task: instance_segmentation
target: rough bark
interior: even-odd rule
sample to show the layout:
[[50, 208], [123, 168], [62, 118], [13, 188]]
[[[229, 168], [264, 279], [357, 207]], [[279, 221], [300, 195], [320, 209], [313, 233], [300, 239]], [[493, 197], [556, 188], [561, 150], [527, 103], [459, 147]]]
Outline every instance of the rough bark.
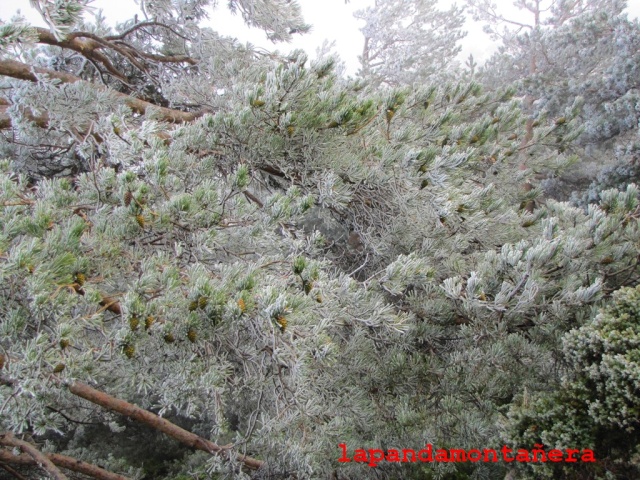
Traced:
[[17, 439], [11, 432], [7, 432], [0, 435], [0, 444], [6, 446], [18, 448], [24, 452], [39, 466], [44, 470], [53, 478], [56, 480], [68, 480], [68, 477], [61, 472], [49, 458], [42, 453], [33, 445], [27, 442]]
[[[60, 41], [47, 29], [36, 27], [34, 32], [37, 34], [39, 43], [41, 43], [68, 49], [78, 52], [86, 58], [103, 66], [106, 71], [123, 82], [127, 84], [127, 77], [115, 67], [109, 58], [99, 50], [111, 50], [121, 55], [142, 72], [147, 73], [145, 62], [147, 60], [160, 63], [188, 63], [194, 66], [197, 62], [193, 59], [183, 55], [164, 56], [142, 52], [121, 41], [119, 37], [101, 37], [89, 32], [74, 32]], [[144, 22], [149, 26], [155, 25], [169, 27], [153, 22]]]
[[[75, 395], [105, 408], [119, 413], [162, 432], [184, 444], [192, 448], [212, 454], [222, 454], [227, 453], [232, 455], [228, 447], [220, 446], [180, 427], [157, 415], [125, 401], [111, 396], [80, 382], [75, 382], [69, 386], [69, 391]], [[239, 454], [235, 454], [235, 459], [249, 468], [258, 469], [263, 465], [263, 461]]]
[[[111, 91], [112, 95], [123, 102], [135, 112], [143, 115], [153, 111], [157, 119], [171, 123], [183, 123], [190, 122], [206, 113], [205, 111], [195, 112], [184, 112], [177, 110], [158, 106], [151, 103], [119, 92]], [[31, 66], [14, 60], [6, 59], [0, 61], [0, 75], [27, 81], [38, 82], [38, 75], [46, 75], [50, 78], [59, 80], [64, 83], [85, 82], [80, 78], [67, 73], [54, 71], [49, 69]], [[91, 84], [93, 88], [101, 90], [108, 90], [103, 86]], [[7, 122], [0, 114], [0, 125]]]
[[[57, 454], [44, 454], [53, 464], [63, 468], [90, 476], [99, 480], [129, 480], [129, 478], [121, 475], [110, 472], [92, 464], [68, 456]], [[33, 458], [25, 454], [19, 455], [15, 455], [8, 451], [0, 450], [0, 461], [2, 462], [20, 465], [33, 465], [37, 462]]]

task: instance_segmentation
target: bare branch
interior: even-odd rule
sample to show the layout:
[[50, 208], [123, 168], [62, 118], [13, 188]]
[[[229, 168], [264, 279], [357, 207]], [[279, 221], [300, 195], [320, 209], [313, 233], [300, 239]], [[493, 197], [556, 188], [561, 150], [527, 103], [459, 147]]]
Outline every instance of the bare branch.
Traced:
[[68, 478], [56, 467], [52, 461], [39, 451], [36, 447], [29, 443], [18, 439], [10, 431], [0, 435], [0, 444], [5, 446], [16, 447], [26, 453], [32, 458], [34, 462], [44, 470], [52, 477], [56, 480], [68, 480]]
[[[156, 59], [157, 61], [196, 64], [196, 60], [190, 57], [182, 55], [169, 56], [149, 54], [139, 50], [120, 39], [116, 39], [113, 42], [106, 38], [104, 38], [88, 32], [75, 32], [70, 35], [73, 39], [82, 38], [87, 38], [95, 42], [102, 47], [112, 49], [126, 56], [130, 55], [135, 56], [139, 56]], [[127, 47], [128, 52], [121, 52], [123, 51], [116, 46], [119, 45], [123, 45]]]
[[158, 26], [164, 28], [168, 30], [175, 35], [188, 41], [188, 38], [180, 34], [176, 31], [167, 25], [163, 23], [155, 21], [144, 21], [146, 22], [141, 22], [134, 25], [122, 33], [118, 35], [104, 36], [105, 40], [122, 40], [127, 36], [141, 28], [152, 26]]
[[[111, 396], [80, 382], [69, 385], [69, 391], [75, 395], [105, 408], [119, 413], [151, 427], [166, 434], [171, 437], [192, 448], [212, 454], [231, 453], [228, 447], [222, 447], [212, 442], [182, 428], [155, 414], [140, 408], [123, 400]], [[234, 458], [249, 468], [254, 469], [260, 468], [265, 462], [237, 453]]]
[[86, 40], [81, 40], [77, 38], [68, 38], [64, 40], [59, 40], [47, 29], [36, 27], [35, 29], [38, 35], [39, 41], [41, 43], [68, 49], [75, 51], [87, 58], [103, 65], [106, 70], [117, 79], [127, 83], [127, 79], [125, 75], [114, 67], [108, 57], [97, 50], [105, 46], [92, 39]]
[[245, 190], [243, 193], [244, 194], [246, 198], [255, 203], [258, 207], [263, 208], [264, 206], [263, 202], [259, 200], [256, 196]]
[[[34, 82], [38, 82], [38, 75], [46, 75], [51, 78], [59, 80], [64, 83], [85, 82], [82, 79], [71, 74], [32, 66], [13, 60], [6, 59], [0, 61], [0, 75]], [[145, 114], [152, 109], [161, 120], [172, 123], [178, 123], [189, 122], [203, 115], [205, 111], [197, 112], [186, 112], [158, 106], [152, 103], [132, 97], [128, 95], [110, 90], [111, 94], [122, 101], [135, 112], [141, 114]], [[109, 89], [98, 85], [93, 85], [94, 88], [104, 91]]]
[[[88, 32], [74, 32], [70, 34], [63, 40], [59, 40], [47, 29], [36, 27], [35, 30], [41, 43], [68, 49], [78, 52], [86, 58], [103, 65], [106, 70], [117, 79], [128, 84], [128, 78], [114, 66], [109, 58], [98, 50], [108, 49], [116, 52], [123, 56], [141, 72], [148, 73], [146, 67], [138, 58], [142, 58], [164, 63], [188, 63], [194, 66], [197, 62], [189, 56], [179, 55], [166, 56], [143, 52], [120, 40], [125, 37], [117, 36], [104, 38]], [[144, 22], [148, 24], [157, 22]]]
[[[110, 472], [92, 464], [68, 456], [57, 454], [46, 454], [45, 456], [55, 465], [80, 473], [90, 476], [99, 480], [129, 480], [129, 478], [121, 475]], [[20, 455], [13, 455], [10, 451], [0, 450], [0, 461], [20, 465], [32, 465], [37, 462], [29, 456], [24, 454]]]

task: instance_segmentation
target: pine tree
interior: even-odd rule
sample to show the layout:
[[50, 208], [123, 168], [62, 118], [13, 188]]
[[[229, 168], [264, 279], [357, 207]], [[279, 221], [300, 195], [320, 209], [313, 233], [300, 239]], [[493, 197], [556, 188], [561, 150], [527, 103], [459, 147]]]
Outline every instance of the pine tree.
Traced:
[[[357, 448], [420, 448], [427, 442], [446, 448], [499, 447], [506, 430], [504, 413], [519, 406], [524, 391], [542, 397], [562, 383], [562, 335], [587, 323], [615, 289], [638, 283], [638, 189], [612, 190], [586, 210], [551, 201], [530, 212], [526, 207], [541, 191], [521, 188], [534, 174], [515, 163], [527, 126], [513, 89], [488, 92], [471, 82], [380, 88], [338, 76], [332, 56], [311, 61], [299, 50], [286, 55], [258, 53], [195, 25], [205, 4], [155, 4], [145, 21], [124, 25], [118, 30], [51, 13], [52, 29], [38, 30], [18, 21], [4, 26], [6, 45], [0, 64], [4, 91], [0, 208], [0, 430], [2, 462], [42, 464], [55, 479], [82, 460], [122, 474], [152, 478], [367, 478], [373, 470], [363, 463], [337, 463], [339, 442]], [[375, 470], [380, 478], [419, 478], [442, 475], [497, 477], [506, 473], [504, 464], [383, 464]], [[284, 33], [301, 24], [294, 2], [237, 3], [245, 15], [260, 14], [260, 24], [287, 10], [288, 30], [277, 23], [268, 28]], [[549, 165], [549, 143], [560, 149], [571, 139], [551, 140], [558, 124], [536, 126], [526, 147], [534, 162]], [[36, 176], [28, 161], [47, 158], [79, 160], [76, 174]]]
[[[634, 139], [639, 119], [634, 109], [637, 47], [640, 38], [637, 21], [630, 21], [623, 12], [627, 2], [541, 2], [519, 3], [519, 8], [529, 15], [531, 21], [504, 18], [486, 2], [470, 2], [477, 19], [490, 22], [487, 30], [502, 41], [501, 49], [487, 62], [478, 78], [487, 85], [513, 85], [524, 98], [530, 116], [529, 123], [550, 123], [567, 118], [568, 111], [573, 113], [578, 134], [565, 151], [576, 155], [581, 161], [560, 178], [544, 182], [546, 191], [557, 198], [569, 198], [572, 189], [583, 190], [605, 164], [611, 170], [633, 170], [634, 157], [638, 148]], [[564, 125], [556, 134], [565, 137], [571, 129]], [[627, 183], [638, 180], [634, 177], [626, 176]], [[589, 198], [597, 198], [597, 193], [591, 192]], [[499, 30], [501, 23], [505, 30]]]

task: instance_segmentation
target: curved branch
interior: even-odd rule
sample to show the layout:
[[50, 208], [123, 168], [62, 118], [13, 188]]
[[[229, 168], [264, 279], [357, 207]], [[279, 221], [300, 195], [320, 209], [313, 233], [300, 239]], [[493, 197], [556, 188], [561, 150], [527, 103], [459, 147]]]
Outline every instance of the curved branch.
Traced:
[[[197, 64], [197, 61], [190, 57], [185, 55], [176, 55], [168, 56], [146, 53], [124, 42], [122, 38], [115, 38], [116, 42], [111, 42], [109, 37], [105, 38], [99, 36], [88, 32], [75, 32], [67, 37], [73, 39], [70, 41], [75, 41], [79, 38], [86, 38], [95, 42], [96, 48], [107, 48], [112, 49], [123, 55], [127, 56], [129, 55], [150, 58], [163, 62], [188, 63], [193, 65]], [[126, 45], [128, 52], [124, 52], [116, 45]]]
[[146, 22], [141, 22], [134, 25], [120, 34], [117, 35], [105, 36], [105, 40], [121, 40], [138, 29], [143, 28], [149, 26], [157, 26], [165, 28], [175, 35], [188, 41], [188, 38], [180, 34], [169, 26], [163, 23], [155, 21], [144, 21]]
[[[110, 410], [114, 411], [147, 425], [166, 434], [171, 437], [192, 448], [213, 454], [231, 453], [228, 447], [223, 447], [184, 429], [155, 414], [122, 400], [109, 395], [80, 382], [75, 382], [68, 386], [70, 392], [79, 397]], [[235, 459], [251, 469], [257, 469], [264, 465], [263, 461], [240, 454], [236, 454]]]
[[[68, 49], [78, 52], [85, 57], [103, 65], [108, 72], [123, 82], [128, 83], [127, 77], [114, 66], [110, 59], [98, 50], [105, 49], [113, 50], [126, 58], [139, 70], [144, 73], [148, 73], [145, 66], [140, 62], [139, 57], [162, 63], [188, 63], [194, 66], [198, 62], [187, 55], [174, 55], [168, 56], [148, 53], [141, 51], [122, 41], [125, 36], [102, 37], [89, 32], [72, 32], [63, 40], [59, 40], [47, 29], [35, 27], [34, 30], [38, 36], [38, 42], [41, 43]], [[153, 24], [158, 22], [143, 22], [147, 24]]]
[[[153, 111], [161, 120], [172, 123], [177, 123], [190, 122], [203, 115], [206, 111], [194, 112], [184, 112], [177, 110], [158, 106], [152, 103], [118, 92], [110, 90], [105, 87], [92, 84], [93, 88], [103, 91], [109, 90], [113, 96], [121, 100], [136, 113], [143, 114]], [[60, 72], [38, 67], [34, 67], [14, 60], [6, 59], [0, 61], [0, 75], [33, 82], [38, 82], [38, 75], [46, 75], [51, 78], [59, 80], [64, 83], [86, 82], [80, 78], [68, 73]]]
[[169, 56], [153, 54], [148, 53], [144, 52], [137, 52], [143, 57], [157, 62], [166, 63], [188, 63], [192, 65], [196, 65], [198, 63], [190, 57], [183, 55], [173, 55]]
[[68, 477], [61, 472], [48, 457], [39, 451], [36, 447], [29, 443], [18, 439], [11, 432], [7, 432], [0, 435], [0, 444], [5, 446], [16, 447], [25, 452], [28, 456], [32, 458], [34, 462], [44, 470], [52, 477], [56, 480], [68, 480]]
[[126, 58], [139, 70], [144, 73], [148, 73], [145, 66], [136, 59], [135, 55], [141, 53], [127, 45], [128, 48], [123, 48], [113, 43], [111, 43], [96, 35], [85, 32], [75, 32], [76, 37], [83, 37], [93, 41], [102, 48], [107, 48], [112, 49]]
[[51, 32], [44, 28], [36, 27], [35, 30], [38, 36], [39, 43], [41, 43], [68, 49], [78, 52], [83, 56], [98, 63], [102, 64], [107, 71], [116, 78], [121, 81], [128, 83], [126, 76], [114, 67], [109, 58], [97, 50], [105, 46], [92, 39], [86, 40], [81, 40], [77, 38], [68, 38], [64, 40], [58, 40]]
[[[63, 468], [90, 476], [99, 480], [129, 480], [129, 478], [121, 475], [110, 472], [92, 464], [68, 456], [57, 454], [45, 454], [46, 457], [54, 464]], [[10, 451], [0, 450], [0, 461], [7, 463], [22, 465], [32, 465], [36, 463], [30, 456], [24, 454], [20, 455], [13, 455]]]

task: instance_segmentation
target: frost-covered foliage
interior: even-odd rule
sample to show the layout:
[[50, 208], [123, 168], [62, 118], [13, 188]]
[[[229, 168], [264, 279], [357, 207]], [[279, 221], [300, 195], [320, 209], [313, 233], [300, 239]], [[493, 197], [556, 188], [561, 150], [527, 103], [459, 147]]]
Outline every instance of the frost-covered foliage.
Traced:
[[[83, 55], [94, 55], [92, 71], [75, 70], [74, 43], [51, 47], [58, 41], [35, 29], [38, 44], [12, 44], [0, 61], [6, 107], [2, 111], [0, 210], [0, 429], [37, 443], [42, 451], [55, 451], [141, 478], [368, 478], [373, 469], [358, 462], [338, 463], [340, 442], [355, 448], [420, 448], [426, 443], [453, 448], [500, 448], [507, 414], [527, 395], [543, 397], [560, 385], [564, 366], [562, 335], [587, 323], [615, 289], [638, 283], [638, 189], [633, 185], [600, 193], [599, 203], [584, 209], [541, 199], [532, 168], [554, 168], [567, 160], [560, 154], [575, 133], [573, 111], [562, 120], [528, 126], [511, 89], [488, 92], [475, 82], [377, 88], [337, 76], [331, 56], [312, 62], [299, 50], [286, 56], [258, 53], [193, 25], [188, 41], [172, 21], [190, 4], [197, 20], [201, 3], [174, 3], [159, 25], [128, 24], [116, 34], [91, 25], [76, 38], [103, 42], [98, 57], [86, 42]], [[252, 472], [227, 456], [181, 449], [74, 392], [83, 383], [167, 418], [233, 452], [265, 462], [260, 470]], [[374, 471], [378, 478], [420, 478], [449, 475], [492, 478], [506, 474], [505, 464], [383, 464]], [[83, 171], [37, 181], [21, 167], [42, 151], [57, 161], [60, 157], [81, 159]], [[235, 7], [250, 13], [250, 6], [286, 8], [285, 2], [243, 2]], [[150, 33], [168, 36], [181, 50], [163, 50]], [[146, 77], [158, 80], [155, 89], [137, 97]], [[530, 134], [526, 147], [529, 168], [521, 169], [522, 137]], [[124, 55], [117, 35], [135, 36]], [[14, 75], [26, 64], [29, 74]]]
[[613, 188], [622, 188], [631, 183], [640, 183], [640, 165], [639, 161], [640, 157], [639, 145], [631, 145], [625, 149], [621, 147], [616, 149], [613, 164], [602, 169], [584, 192], [574, 192], [572, 201], [579, 205], [584, 206], [590, 203], [595, 203], [599, 202], [601, 192]]
[[[267, 34], [269, 38], [275, 41], [288, 41], [293, 33], [302, 33], [308, 31], [309, 26], [303, 22], [299, 5], [295, 0], [262, 0], [257, 2], [246, 0], [230, 0], [227, 4], [228, 8], [234, 13], [240, 12], [248, 25], [263, 29]], [[218, 4], [219, 0], [180, 0], [176, 1], [166, 0], [141, 0], [140, 7], [147, 20], [157, 21], [167, 25], [179, 26], [183, 24], [196, 22], [208, 16], [207, 8]], [[32, 0], [31, 5], [39, 11], [44, 19], [58, 38], [64, 38], [73, 31], [84, 25], [83, 13], [93, 10], [90, 0]]]
[[[540, 9], [540, 20], [509, 31], [500, 49], [482, 69], [477, 78], [487, 85], [513, 85], [526, 100], [528, 112], [532, 121], [543, 123], [564, 117], [567, 112], [580, 107], [575, 121], [580, 125], [579, 134], [567, 150], [578, 155], [581, 161], [560, 179], [547, 182], [546, 191], [557, 198], [570, 198], [572, 190], [582, 190], [598, 176], [603, 167], [612, 170], [626, 169], [634, 161], [632, 154], [626, 153], [638, 148], [639, 99], [638, 92], [640, 25], [637, 20], [630, 20], [623, 12], [626, 2], [556, 2], [566, 7], [566, 13], [544, 17], [545, 9]], [[484, 20], [492, 20], [485, 10]], [[607, 182], [599, 180], [599, 184], [606, 186]], [[500, 19], [493, 18], [494, 23]]]
[[[0, 29], [0, 54], [6, 59], [25, 59], [33, 65], [76, 76], [91, 83], [81, 82], [60, 86], [58, 80], [47, 81], [48, 75], [43, 75], [38, 85], [20, 85], [4, 76], [0, 81], [0, 87], [17, 92], [2, 114], [8, 115], [18, 137], [8, 145], [4, 141], [0, 146], [0, 155], [14, 160], [35, 178], [61, 173], [67, 175], [88, 169], [87, 153], [78, 153], [77, 142], [86, 143], [86, 135], [95, 135], [95, 115], [104, 116], [105, 108], [111, 112], [113, 104], [103, 87], [149, 102], [158, 107], [177, 108], [184, 112], [215, 111], [225, 100], [220, 93], [230, 88], [239, 71], [250, 66], [261, 55], [240, 45], [235, 39], [221, 36], [207, 28], [200, 28], [197, 22], [207, 16], [207, 9], [217, 5], [218, 1], [200, 0], [141, 2], [141, 13], [112, 29], [98, 13], [93, 24], [80, 14], [91, 9], [84, 0], [53, 1], [42, 0], [34, 2], [50, 26], [50, 30], [27, 26], [23, 18], [15, 18]], [[307, 31], [309, 26], [302, 22], [299, 5], [295, 1], [269, 0], [260, 2], [230, 1], [227, 6], [234, 12], [240, 12], [249, 25], [263, 29], [273, 41], [290, 40], [293, 34]], [[42, 131], [32, 127], [34, 122], [40, 126], [53, 123], [56, 127], [45, 140]], [[82, 122], [81, 129], [73, 128]]]
[[[611, 301], [595, 318], [579, 329], [572, 330], [564, 335], [563, 346], [566, 373], [559, 390], [550, 395], [524, 399], [510, 411], [512, 439], [518, 446], [537, 442], [552, 447], [566, 448], [572, 445], [583, 445], [601, 452], [600, 464], [592, 473], [631, 477], [639, 475], [637, 453], [640, 440], [638, 413], [640, 406], [638, 391], [640, 379], [640, 287], [630, 288], [625, 287], [615, 292]], [[550, 465], [533, 469], [532, 478], [549, 477], [560, 474], [566, 478], [574, 478], [577, 469]], [[582, 475], [589, 475], [589, 469], [580, 468]]]
[[[555, 118], [564, 115], [566, 108], [574, 103], [576, 98], [581, 98], [583, 103], [581, 119], [584, 125], [581, 143], [590, 144], [607, 140], [637, 128], [639, 118], [636, 106], [638, 101], [637, 82], [639, 65], [640, 27], [637, 20], [631, 21], [623, 14], [602, 9], [585, 13], [556, 28], [541, 30], [535, 38], [531, 35], [519, 37], [519, 50], [510, 50], [505, 49], [486, 65], [484, 70], [491, 82], [499, 77], [520, 80], [521, 91], [536, 97], [534, 116], [544, 113]], [[535, 72], [527, 72], [532, 53], [535, 56], [536, 66]]]

